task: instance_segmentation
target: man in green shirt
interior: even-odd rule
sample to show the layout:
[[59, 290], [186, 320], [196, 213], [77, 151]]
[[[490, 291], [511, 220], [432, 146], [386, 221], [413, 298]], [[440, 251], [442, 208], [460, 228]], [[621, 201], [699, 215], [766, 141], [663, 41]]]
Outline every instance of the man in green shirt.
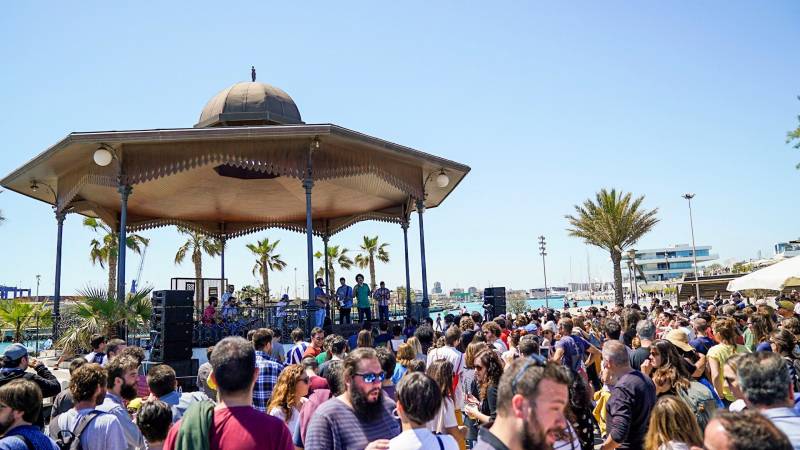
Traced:
[[353, 288], [353, 292], [354, 296], [357, 300], [358, 316], [358, 321], [363, 322], [365, 317], [367, 321], [372, 321], [370, 303], [370, 298], [371, 292], [369, 287], [364, 282], [364, 277], [361, 273], [356, 276], [356, 284]]

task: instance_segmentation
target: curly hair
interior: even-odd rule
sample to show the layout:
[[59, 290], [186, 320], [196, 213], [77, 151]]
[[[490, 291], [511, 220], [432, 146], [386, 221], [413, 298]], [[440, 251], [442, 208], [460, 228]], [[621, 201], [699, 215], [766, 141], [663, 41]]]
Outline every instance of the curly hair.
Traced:
[[299, 364], [294, 364], [286, 367], [281, 373], [276, 383], [267, 411], [271, 411], [274, 408], [280, 408], [284, 413], [286, 422], [291, 420], [293, 407], [298, 406], [296, 399], [296, 387], [305, 373], [303, 366]]
[[736, 326], [734, 319], [727, 317], [722, 317], [713, 322], [712, 328], [714, 333], [722, 343], [729, 345], [735, 345], [736, 335], [737, 335]]
[[90, 363], [82, 366], [77, 369], [72, 373], [69, 388], [75, 403], [92, 399], [96, 392], [99, 386], [105, 387], [107, 382], [107, 375], [106, 370], [102, 368], [99, 364], [94, 363]]
[[490, 386], [499, 386], [499, 382], [503, 372], [503, 365], [501, 359], [493, 349], [487, 349], [482, 351], [475, 356], [475, 361], [480, 361], [485, 368], [486, 374], [485, 379], [480, 384], [480, 389], [479, 391], [481, 400], [486, 399], [487, 393]]
[[463, 331], [461, 332], [472, 331], [474, 330], [475, 323], [470, 316], [462, 316], [459, 322], [459, 328]]
[[464, 355], [464, 359], [465, 367], [469, 369], [474, 369], [474, 365], [475, 357], [484, 350], [488, 349], [488, 345], [484, 342], [471, 342], [467, 347]]

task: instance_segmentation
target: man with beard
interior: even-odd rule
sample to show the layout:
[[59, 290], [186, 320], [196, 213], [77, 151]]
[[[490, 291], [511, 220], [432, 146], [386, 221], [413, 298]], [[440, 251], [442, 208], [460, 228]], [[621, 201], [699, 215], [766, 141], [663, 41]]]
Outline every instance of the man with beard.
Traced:
[[[51, 397], [56, 395], [62, 390], [59, 382], [56, 378], [46, 367], [43, 363], [35, 359], [29, 357], [26, 347], [18, 343], [13, 343], [7, 347], [3, 353], [2, 362], [2, 369], [0, 369], [0, 387], [16, 379], [23, 379], [34, 382], [40, 389], [43, 397]], [[42, 429], [44, 426], [44, 420], [43, 416], [40, 412], [34, 423]], [[33, 373], [27, 370], [29, 368], [33, 369]]]
[[29, 449], [42, 450], [57, 450], [55, 443], [48, 437], [42, 433], [40, 428], [31, 424], [40, 413], [42, 402], [41, 392], [34, 382], [19, 379], [0, 387], [0, 435], [4, 435], [0, 442], [0, 448], [7, 450], [25, 450]]
[[308, 426], [305, 441], [305, 448], [314, 449], [364, 449], [371, 450], [388, 448], [388, 440], [400, 434], [400, 425], [390, 412], [394, 408], [394, 404], [382, 395], [382, 382], [387, 375], [382, 370], [380, 362], [374, 349], [363, 347], [352, 351], [344, 360], [344, 371], [345, 393], [322, 404], [316, 411]]
[[[122, 426], [115, 415], [102, 412], [95, 409], [98, 405], [102, 404], [105, 398], [107, 382], [107, 373], [99, 364], [91, 363], [78, 368], [72, 375], [69, 388], [75, 403], [74, 408], [60, 415], [52, 420], [48, 429], [50, 437], [57, 440], [65, 436], [76, 435], [83, 450], [124, 450], [128, 447]], [[82, 431], [78, 432], [79, 427]]]
[[133, 400], [137, 395], [136, 387], [138, 379], [138, 371], [139, 363], [137, 359], [127, 355], [116, 357], [105, 366], [108, 375], [106, 395], [104, 401], [96, 410], [111, 414], [117, 417], [123, 429], [128, 449], [144, 448], [144, 439], [142, 433], [130, 417], [123, 400], [128, 401]]
[[553, 444], [566, 426], [565, 410], [568, 404], [569, 397], [568, 386], [572, 382], [568, 369], [554, 362], [548, 362], [537, 354], [527, 358], [518, 358], [506, 367], [499, 383], [497, 405], [497, 417], [490, 429], [480, 429], [477, 443], [473, 450], [510, 450], [551, 449]]

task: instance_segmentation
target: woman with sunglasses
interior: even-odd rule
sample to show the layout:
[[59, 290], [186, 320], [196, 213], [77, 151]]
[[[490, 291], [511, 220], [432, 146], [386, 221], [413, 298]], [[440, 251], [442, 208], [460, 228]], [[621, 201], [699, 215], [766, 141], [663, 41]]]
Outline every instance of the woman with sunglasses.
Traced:
[[497, 392], [500, 379], [503, 373], [503, 366], [500, 358], [497, 353], [491, 347], [476, 355], [474, 364], [475, 370], [475, 379], [473, 383], [472, 391], [467, 399], [467, 404], [464, 409], [466, 414], [481, 425], [491, 424], [496, 419]]
[[281, 373], [276, 383], [275, 388], [272, 393], [272, 397], [267, 409], [270, 415], [277, 417], [284, 421], [290, 430], [294, 430], [300, 418], [300, 409], [305, 401], [309, 391], [309, 377], [301, 364], [294, 364], [286, 367]]

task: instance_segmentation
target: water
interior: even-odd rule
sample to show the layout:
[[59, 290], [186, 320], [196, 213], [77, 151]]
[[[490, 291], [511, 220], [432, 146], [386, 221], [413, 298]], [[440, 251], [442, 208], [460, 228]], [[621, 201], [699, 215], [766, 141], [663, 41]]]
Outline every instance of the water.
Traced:
[[[36, 351], [36, 340], [29, 340], [22, 343], [27, 347], [29, 354]], [[0, 356], [4, 352], [6, 348], [12, 344], [12, 342], [0, 342]], [[47, 340], [39, 340], [39, 349], [40, 351], [44, 349], [44, 345]]]

